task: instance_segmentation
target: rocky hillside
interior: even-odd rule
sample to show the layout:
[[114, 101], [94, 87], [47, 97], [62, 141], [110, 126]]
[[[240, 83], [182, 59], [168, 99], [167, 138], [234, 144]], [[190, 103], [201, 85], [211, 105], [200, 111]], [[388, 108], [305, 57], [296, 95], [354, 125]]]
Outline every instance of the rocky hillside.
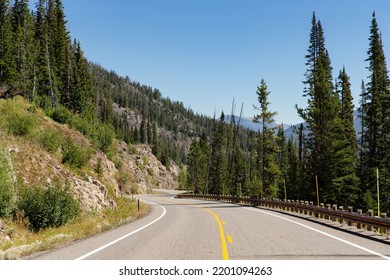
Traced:
[[[60, 124], [47, 117], [43, 112], [21, 98], [17, 98], [13, 100], [0, 100], [0, 147], [5, 150], [12, 173], [18, 184], [22, 184], [29, 187], [39, 186], [50, 186], [57, 182], [67, 185], [79, 200], [83, 209], [99, 211], [106, 207], [115, 207], [114, 196], [122, 194], [143, 193], [155, 188], [176, 188], [177, 168], [172, 161], [172, 172], [168, 171], [156, 158], [152, 153], [150, 147], [145, 145], [128, 145], [123, 142], [115, 140], [106, 154], [95, 148], [92, 142], [79, 132], [72, 129], [67, 124]], [[89, 154], [87, 163], [83, 167], [79, 168], [63, 162], [63, 139], [67, 139], [77, 146], [82, 148]], [[16, 118], [14, 117], [31, 121], [31, 125], [23, 135], [13, 134], [8, 121]]]

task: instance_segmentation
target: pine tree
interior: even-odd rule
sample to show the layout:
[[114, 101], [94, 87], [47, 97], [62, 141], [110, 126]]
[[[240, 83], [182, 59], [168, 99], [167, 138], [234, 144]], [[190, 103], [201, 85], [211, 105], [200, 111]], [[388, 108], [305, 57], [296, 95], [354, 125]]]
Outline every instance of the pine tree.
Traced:
[[14, 85], [18, 90], [23, 92], [25, 97], [32, 98], [32, 94], [34, 83], [35, 44], [34, 35], [34, 22], [29, 9], [27, 0], [16, 0], [12, 9], [12, 15], [11, 19], [13, 32], [14, 52], [16, 75]]
[[[74, 40], [73, 48], [74, 56], [73, 70], [74, 76], [74, 89], [71, 100], [72, 100], [72, 109], [76, 112], [82, 112], [86, 109], [87, 103], [93, 103], [90, 96], [91, 90], [91, 80], [88, 63], [84, 56], [81, 46], [79, 41]], [[110, 121], [113, 116], [112, 111], [112, 98], [106, 97], [106, 105], [108, 109], [107, 114], [107, 121]]]
[[286, 177], [285, 181], [287, 197], [289, 199], [295, 199], [293, 200], [299, 199], [299, 185], [300, 187], [299, 180], [299, 167], [298, 150], [295, 142], [294, 141], [293, 137], [290, 137], [287, 143], [287, 162], [288, 162], [286, 166]]
[[345, 68], [343, 68], [338, 77], [338, 83], [340, 87], [338, 92], [340, 96], [342, 105], [340, 113], [340, 118], [342, 122], [342, 129], [338, 135], [338, 141], [335, 152], [335, 158], [334, 173], [332, 181], [332, 186], [336, 192], [336, 204], [348, 206], [354, 205], [358, 197], [359, 178], [356, 174], [358, 163], [356, 137], [354, 126], [354, 118], [353, 114], [354, 110], [353, 100], [350, 88], [349, 76], [346, 73]]
[[270, 126], [274, 121], [273, 117], [276, 115], [276, 112], [269, 111], [269, 106], [268, 97], [270, 93], [267, 88], [266, 82], [262, 79], [260, 84], [257, 88], [257, 96], [260, 107], [254, 106], [256, 110], [260, 111], [259, 115], [255, 115], [253, 121], [256, 122], [260, 122], [262, 126], [262, 130], [259, 148], [258, 159], [260, 166], [261, 189], [260, 193], [261, 199], [265, 196], [270, 197], [277, 197], [277, 181], [280, 174], [276, 161], [276, 156], [277, 148], [275, 142], [275, 129]]
[[56, 106], [59, 101], [58, 91], [55, 87], [55, 80], [53, 74], [52, 63], [49, 50], [49, 25], [47, 15], [46, 0], [39, 0], [36, 5], [35, 24], [35, 39], [37, 43], [37, 56], [34, 74], [34, 79], [38, 84], [34, 86], [34, 93], [36, 90], [40, 97], [38, 101], [40, 106], [44, 108], [48, 108], [52, 106]]
[[[366, 89], [362, 97], [363, 101], [361, 112], [362, 112], [362, 121], [365, 127], [362, 136], [363, 145], [361, 157], [364, 168], [360, 168], [362, 172], [361, 176], [363, 191], [368, 197], [370, 193], [377, 193], [373, 188], [376, 181], [376, 169], [378, 169], [381, 176], [380, 184], [382, 197], [387, 197], [390, 193], [390, 154], [389, 156], [390, 141], [389, 137], [390, 131], [390, 84], [385, 56], [381, 36], [374, 11], [372, 18], [370, 32], [368, 56], [366, 60], [369, 64], [368, 69], [370, 74]], [[390, 203], [386, 200], [383, 204], [383, 209], [390, 209]]]
[[214, 126], [211, 143], [211, 149], [209, 169], [208, 182], [208, 192], [214, 194], [225, 194], [226, 189], [226, 182], [225, 178], [226, 168], [226, 159], [224, 150], [226, 147], [225, 141], [226, 137], [225, 132], [225, 116], [223, 112], [222, 112], [218, 123], [214, 122]]
[[333, 180], [337, 178], [336, 167], [341, 167], [341, 163], [344, 159], [337, 156], [338, 155], [343, 135], [343, 130], [342, 121], [340, 117], [341, 103], [336, 92], [334, 90], [330, 58], [325, 46], [325, 41], [324, 34], [321, 22], [316, 20], [315, 14], [313, 14], [312, 23], [312, 28], [310, 38], [310, 47], [308, 48], [306, 77], [304, 94], [308, 99], [308, 107], [305, 109], [298, 109], [298, 113], [308, 124], [309, 133], [305, 140], [304, 146], [309, 154], [306, 165], [307, 178], [310, 183], [308, 186], [309, 193], [305, 193], [305, 198], [315, 199], [315, 179], [317, 176], [321, 200], [326, 203], [335, 203], [340, 192]]
[[0, 86], [12, 86], [16, 79], [16, 68], [14, 55], [13, 48], [14, 50], [13, 38], [13, 34], [11, 26], [11, 18], [9, 10], [9, 1], [5, 0], [0, 0]]
[[161, 154], [161, 150], [158, 138], [158, 132], [156, 123], [153, 123], [153, 129], [152, 146], [152, 151], [154, 155], [158, 158], [160, 158]]
[[209, 150], [206, 136], [205, 137], [205, 133], [200, 140], [194, 140], [191, 145], [189, 154], [188, 155], [188, 183], [190, 187], [194, 192], [196, 194], [204, 192], [206, 181], [207, 164], [209, 155]]
[[278, 167], [280, 171], [280, 180], [278, 181], [279, 189], [279, 193], [278, 197], [280, 198], [284, 198], [285, 196], [284, 189], [286, 182], [287, 177], [288, 175], [287, 173], [289, 168], [288, 151], [288, 150], [285, 132], [283, 123], [277, 129], [277, 134], [276, 141], [277, 151], [276, 156]]

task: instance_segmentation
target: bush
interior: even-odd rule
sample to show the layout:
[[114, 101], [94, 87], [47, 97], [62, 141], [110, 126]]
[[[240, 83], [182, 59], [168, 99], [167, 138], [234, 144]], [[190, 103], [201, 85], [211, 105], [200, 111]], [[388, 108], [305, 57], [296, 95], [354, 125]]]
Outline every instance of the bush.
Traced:
[[94, 136], [95, 142], [97, 146], [97, 148], [106, 153], [111, 145], [115, 137], [115, 132], [113, 127], [109, 125], [102, 125], [98, 127]]
[[8, 164], [4, 150], [0, 150], [0, 217], [6, 217], [11, 214], [15, 207], [15, 192], [12, 180], [10, 174]]
[[72, 118], [72, 115], [70, 111], [63, 106], [62, 107], [61, 105], [57, 107], [50, 113], [50, 117], [57, 122], [63, 124], [69, 124]]
[[70, 124], [72, 128], [73, 128], [80, 132], [85, 136], [89, 138], [93, 135], [95, 129], [94, 128], [93, 122], [92, 122], [77, 115], [74, 115], [72, 119]]
[[41, 187], [23, 188], [20, 193], [18, 208], [23, 211], [26, 218], [28, 218], [30, 227], [34, 230], [39, 230], [48, 227], [58, 227], [65, 224], [72, 219], [78, 216], [80, 212], [80, 205], [74, 198], [70, 192], [66, 189], [61, 188], [59, 184], [46, 189]]
[[35, 122], [34, 118], [30, 114], [26, 113], [25, 114], [19, 111], [13, 110], [9, 112], [8, 111], [8, 116], [7, 120], [8, 126], [8, 132], [16, 136], [22, 136], [26, 135], [30, 133], [35, 124]]
[[48, 130], [44, 130], [40, 132], [39, 137], [39, 141], [41, 144], [43, 148], [50, 152], [56, 152], [61, 145], [62, 141], [61, 135], [59, 132], [49, 129]]
[[74, 167], [79, 168], [80, 168], [86, 165], [89, 161], [91, 157], [91, 153], [90, 149], [82, 147], [79, 147], [73, 143], [71, 139], [67, 138], [63, 144], [62, 147], [63, 155], [62, 159], [62, 163], [67, 163]]
[[97, 164], [95, 168], [95, 172], [100, 176], [104, 175], [103, 174], [103, 171], [102, 160], [100, 157], [97, 162]]

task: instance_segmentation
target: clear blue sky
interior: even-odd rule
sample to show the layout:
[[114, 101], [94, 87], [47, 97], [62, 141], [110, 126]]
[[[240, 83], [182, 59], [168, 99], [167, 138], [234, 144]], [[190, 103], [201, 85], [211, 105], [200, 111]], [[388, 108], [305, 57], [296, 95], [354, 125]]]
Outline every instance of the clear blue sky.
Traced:
[[236, 115], [244, 102], [244, 116], [254, 116], [253, 104], [257, 104], [256, 88], [264, 77], [270, 93], [270, 109], [279, 113], [275, 118], [278, 123], [293, 124], [301, 122], [294, 108], [295, 104], [306, 108], [306, 99], [302, 97], [306, 50], [308, 49], [312, 14], [313, 10], [324, 27], [326, 42], [335, 76], [344, 65], [351, 79], [353, 95], [357, 105], [359, 97], [361, 79], [367, 80], [366, 60], [372, 12], [375, 11], [382, 35], [386, 57], [390, 57], [390, 1], [386, 0], [268, 0], [226, 0], [222, 1], [200, 0], [63, 0], [72, 37], [79, 39], [88, 59], [131, 79], [159, 89], [165, 97], [181, 101], [196, 112], [212, 116], [215, 109], [218, 117], [222, 110], [229, 115], [233, 98], [237, 104]]

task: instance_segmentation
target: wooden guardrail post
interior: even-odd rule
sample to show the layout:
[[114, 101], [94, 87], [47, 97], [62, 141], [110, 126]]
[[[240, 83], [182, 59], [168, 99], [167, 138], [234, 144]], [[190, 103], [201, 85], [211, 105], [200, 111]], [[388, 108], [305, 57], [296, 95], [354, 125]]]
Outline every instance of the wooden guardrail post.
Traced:
[[[337, 210], [337, 205], [335, 204], [333, 204], [332, 207], [333, 210]], [[332, 222], [333, 221], [337, 221], [337, 218], [331, 217]]]
[[[368, 215], [371, 217], [375, 216], [374, 215], [374, 211], [370, 209], [368, 211]], [[371, 225], [367, 225], [367, 230], [370, 231], [372, 230], [372, 226]]]
[[[327, 209], [331, 209], [331, 205], [330, 204], [326, 204], [326, 207]], [[330, 219], [329, 215], [325, 215], [325, 219], [328, 220]]]
[[[387, 213], [381, 213], [380, 216], [381, 218], [386, 219], [387, 219]], [[384, 228], [382, 228], [381, 232], [386, 233], [387, 233], [386, 229]]]
[[[358, 214], [361, 215], [362, 215], [363, 211], [362, 209], [357, 209]], [[362, 224], [361, 223], [357, 223], [357, 228], [360, 229], [362, 228]]]
[[[348, 207], [348, 212], [351, 213], [353, 213], [353, 207], [351, 206]], [[349, 219], [347, 224], [349, 225], [347, 226], [352, 226], [352, 223]]]
[[[308, 212], [305, 208], [304, 210], [304, 215], [307, 215], [308, 213]], [[304, 202], [305, 205], [309, 205], [309, 202], [307, 201]]]
[[[318, 213], [318, 217], [320, 218], [324, 218], [324, 215], [320, 213]], [[320, 203], [320, 207], [323, 208], [325, 208], [325, 204], [324, 203]]]
[[[344, 211], [344, 207], [343, 206], [339, 206], [339, 210], [343, 212]], [[344, 223], [344, 219], [342, 218], [339, 219], [340, 224], [343, 224]]]

